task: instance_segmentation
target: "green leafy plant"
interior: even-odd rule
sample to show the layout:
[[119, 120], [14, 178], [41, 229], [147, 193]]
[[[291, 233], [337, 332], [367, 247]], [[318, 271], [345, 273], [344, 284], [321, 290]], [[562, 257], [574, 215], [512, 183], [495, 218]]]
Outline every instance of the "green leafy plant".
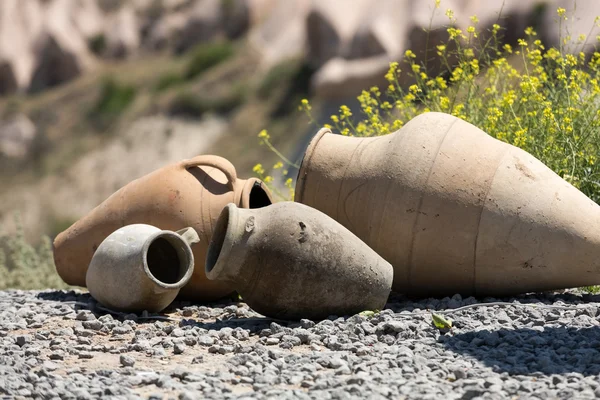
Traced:
[[[438, 45], [421, 61], [412, 50], [406, 50], [402, 62], [392, 62], [385, 77], [389, 85], [385, 88], [373, 87], [363, 91], [357, 98], [360, 104], [360, 110], [353, 110], [343, 104], [327, 125], [343, 135], [356, 136], [376, 136], [388, 134], [399, 129], [409, 120], [422, 113], [433, 111], [448, 113], [473, 124], [494, 137], [528, 151], [597, 203], [600, 199], [600, 165], [597, 158], [600, 150], [600, 52], [594, 52], [589, 58], [582, 50], [589, 42], [585, 36], [561, 38], [559, 48], [546, 48], [532, 27], [528, 27], [515, 47], [502, 41], [503, 28], [497, 24], [484, 31], [479, 30], [477, 16], [471, 17], [471, 24], [464, 32], [456, 27], [453, 11], [448, 10], [447, 42]], [[562, 32], [562, 26], [568, 17], [564, 8], [557, 9], [557, 28]], [[299, 106], [314, 123], [310, 103], [305, 98]], [[576, 41], [580, 48], [566, 52], [566, 42]], [[431, 74], [428, 65], [435, 64], [441, 67], [437, 73]], [[270, 138], [259, 135], [262, 145]], [[439, 1], [435, 1], [435, 7], [439, 7]]]
[[170, 72], [160, 76], [154, 88], [154, 92], [160, 92], [165, 90], [169, 88], [180, 84], [185, 81], [183, 77], [179, 74], [175, 72]]
[[[436, 46], [438, 62], [446, 68], [439, 74], [429, 77], [425, 62], [417, 62], [415, 53], [407, 49], [402, 63], [392, 62], [386, 77], [389, 84], [384, 95], [377, 86], [362, 92], [358, 97], [362, 119], [354, 123], [350, 108], [342, 106], [339, 115], [331, 116], [332, 126], [344, 135], [365, 136], [384, 135], [401, 128], [407, 121], [424, 112], [435, 111], [449, 113], [475, 125], [494, 137], [528, 151], [596, 202], [600, 199], [600, 166], [597, 161], [600, 143], [600, 53], [596, 52], [588, 59], [582, 50], [586, 41], [585, 36], [579, 37], [580, 50], [567, 53], [563, 45], [572, 38], [562, 38], [560, 48], [546, 48], [532, 28], [527, 28], [515, 48], [501, 41], [502, 28], [496, 24], [487, 32], [478, 32], [476, 17], [471, 17], [472, 25], [464, 32], [454, 27], [448, 27], [449, 43]], [[557, 13], [559, 30], [567, 17], [564, 9], [558, 8]], [[399, 83], [405, 80], [404, 74], [412, 83], [407, 89]], [[455, 22], [452, 12], [446, 13], [451, 23]]]
[[128, 85], [122, 84], [110, 77], [103, 80], [103, 82], [101, 86], [99, 98], [94, 106], [90, 111], [90, 118], [108, 122], [109, 122], [116, 118], [128, 108], [135, 98], [136, 94], [136, 88]]
[[54, 265], [51, 238], [44, 236], [39, 244], [36, 248], [26, 241], [21, 224], [17, 223], [17, 231], [13, 234], [0, 234], [0, 290], [12, 288], [25, 289], [66, 288], [68, 287], [62, 280], [57, 273]]
[[206, 96], [189, 92], [183, 92], [174, 98], [170, 106], [170, 114], [197, 118], [208, 112], [213, 112], [223, 114], [228, 113], [243, 103], [246, 94], [244, 86], [236, 86], [228, 93], [218, 96]]
[[277, 187], [272, 185], [274, 179], [271, 175], [267, 174], [262, 164], [256, 164], [253, 168], [253, 172], [270, 188], [271, 192], [278, 196], [280, 199], [285, 200], [293, 199], [294, 195], [293, 179], [289, 175], [288, 166], [299, 168], [299, 166], [288, 159], [271, 144], [270, 136], [266, 130], [262, 130], [258, 136], [261, 140], [261, 144], [267, 146], [272, 151], [276, 153], [283, 161], [279, 161], [273, 166], [273, 170], [280, 171], [282, 177], [285, 181], [285, 186], [288, 190], [287, 195], [281, 192]]
[[360, 312], [358, 315], [362, 316], [366, 318], [370, 318], [376, 315], [381, 311], [379, 310], [367, 310]]
[[263, 77], [257, 89], [257, 95], [262, 99], [266, 99], [276, 90], [282, 86], [286, 85], [296, 77], [302, 67], [301, 63], [296, 60], [286, 60], [272, 67]]
[[88, 47], [94, 54], [99, 55], [103, 53], [106, 48], [106, 39], [105, 34], [101, 33], [91, 37], [88, 41]]
[[185, 74], [185, 79], [192, 79], [200, 75], [211, 68], [223, 62], [229, 58], [234, 54], [234, 47], [232, 43], [225, 41], [221, 42], [211, 43], [203, 43], [194, 48], [191, 53], [191, 58], [188, 64]]
[[588, 286], [580, 288], [584, 293], [594, 294], [599, 294], [600, 292], [600, 286]]
[[441, 330], [447, 329], [451, 329], [453, 325], [453, 321], [449, 318], [443, 316], [443, 315], [435, 313], [431, 313], [432, 319], [432, 321], [435, 327]]

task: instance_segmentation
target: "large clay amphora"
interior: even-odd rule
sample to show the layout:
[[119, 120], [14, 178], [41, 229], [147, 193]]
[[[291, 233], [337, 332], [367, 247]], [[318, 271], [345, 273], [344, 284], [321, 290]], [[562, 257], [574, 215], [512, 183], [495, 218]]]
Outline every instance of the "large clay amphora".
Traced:
[[152, 312], [159, 312], [166, 308], [176, 297], [182, 287], [188, 283], [193, 273], [194, 261], [191, 246], [199, 242], [199, 237], [193, 228], [185, 228], [176, 232], [159, 229], [153, 226], [144, 224], [132, 224], [116, 230], [103, 241], [93, 255], [86, 276], [86, 284], [90, 293], [98, 302], [114, 310], [133, 312], [139, 312], [146, 310]]
[[195, 228], [201, 241], [193, 247], [195, 266], [191, 280], [179, 293], [180, 298], [202, 301], [214, 300], [233, 292], [232, 287], [222, 282], [209, 281], [205, 276], [204, 263], [213, 228], [222, 209], [230, 202], [245, 208], [261, 207], [272, 203], [270, 192], [260, 180], [253, 178], [246, 180], [238, 179], [234, 166], [225, 158], [209, 155], [204, 155], [169, 165], [131, 182], [116, 192], [85, 216], [55, 238], [54, 245], [54, 259], [58, 273], [65, 282], [71, 285], [85, 286], [86, 271], [96, 249], [105, 238], [117, 229], [127, 225], [140, 223], [152, 225], [162, 230], [174, 231], [187, 227]]
[[333, 315], [348, 315], [367, 310], [382, 309], [391, 290], [393, 271], [391, 265], [342, 225], [316, 209], [295, 202], [281, 202], [259, 209], [241, 209], [230, 203], [223, 211], [218, 220], [208, 252], [206, 263], [207, 278], [231, 283], [249, 306], [258, 312], [270, 317], [285, 319], [321, 319]]
[[600, 207], [527, 152], [493, 138], [471, 124], [447, 114], [430, 112], [412, 119], [400, 130], [385, 136], [370, 138], [343, 137], [323, 128], [311, 142], [306, 152], [299, 172], [295, 200], [321, 210], [347, 227], [394, 266], [394, 290], [419, 296], [454, 294], [503, 295], [581, 286], [600, 283]]

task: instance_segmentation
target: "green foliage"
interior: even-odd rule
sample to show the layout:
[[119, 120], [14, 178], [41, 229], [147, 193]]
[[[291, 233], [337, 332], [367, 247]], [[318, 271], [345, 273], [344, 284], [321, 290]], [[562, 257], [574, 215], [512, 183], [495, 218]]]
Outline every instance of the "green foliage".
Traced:
[[180, 84], [184, 82], [183, 78], [180, 74], [173, 72], [160, 75], [159, 79], [154, 88], [154, 92], [160, 92], [169, 88]]
[[432, 313], [432, 321], [436, 328], [441, 329], [451, 329], [453, 325], [453, 321], [449, 318], [443, 316], [443, 315], [435, 313]]
[[169, 111], [171, 115], [176, 115], [197, 118], [208, 112], [213, 112], [223, 114], [230, 112], [244, 102], [246, 92], [244, 86], [235, 86], [229, 93], [219, 96], [206, 96], [188, 92], [183, 92], [176, 97], [171, 104]]
[[90, 51], [97, 55], [99, 55], [103, 53], [106, 48], [106, 38], [104, 34], [100, 33], [91, 37], [88, 41], [88, 47]]
[[11, 288], [26, 289], [66, 288], [67, 286], [58, 275], [55, 268], [53, 260], [52, 244], [49, 237], [44, 236], [40, 244], [37, 248], [29, 244], [25, 239], [22, 228], [20, 226], [16, 233], [11, 235], [5, 234], [0, 236], [0, 290]]
[[[577, 49], [567, 52], [563, 45], [569, 38], [561, 38], [559, 48], [546, 48], [532, 28], [527, 28], [515, 47], [503, 43], [501, 26], [494, 24], [489, 30], [481, 31], [477, 28], [478, 21], [475, 16], [471, 17], [471, 25], [465, 31], [455, 28], [454, 14], [450, 10], [445, 13], [449, 17], [448, 40], [431, 51], [431, 56], [420, 60], [413, 51], [407, 49], [402, 62], [392, 62], [386, 76], [389, 85], [383, 91], [376, 86], [364, 91], [358, 96], [360, 110], [352, 110], [346, 106], [340, 107], [339, 114], [331, 116], [331, 124], [326, 125], [347, 136], [373, 136], [384, 135], [398, 130], [409, 120], [422, 113], [433, 111], [448, 113], [475, 125], [495, 138], [526, 150], [596, 202], [600, 202], [600, 165], [597, 158], [600, 151], [600, 52], [594, 52], [590, 58]], [[564, 9], [558, 8], [558, 28], [561, 32], [563, 22], [568, 18]], [[431, 74], [428, 64], [441, 66], [440, 72]], [[583, 35], [577, 39], [582, 50], [587, 41]], [[307, 101], [300, 106], [310, 115], [310, 106]]]
[[358, 315], [362, 316], [366, 318], [370, 318], [376, 315], [381, 311], [379, 310], [367, 310], [360, 312]]
[[230, 42], [224, 41], [223, 42], [209, 43], [204, 43], [197, 46], [191, 51], [191, 58], [188, 64], [185, 74], [185, 79], [192, 79], [200, 75], [211, 68], [223, 62], [229, 58], [234, 54], [234, 46]]
[[22, 106], [22, 100], [19, 99], [15, 97], [11, 98], [9, 98], [6, 102], [4, 107], [3, 108], [2, 112], [0, 112], [0, 118], [7, 118], [16, 114], [17, 114], [22, 111], [23, 107]]
[[193, 79], [201, 75], [206, 71], [220, 64], [230, 58], [234, 53], [234, 45], [227, 41], [212, 43], [204, 43], [197, 46], [191, 51], [191, 55], [184, 73], [171, 72], [161, 75], [154, 88], [154, 92], [159, 92]]
[[298, 73], [299, 67], [299, 63], [294, 60], [286, 60], [272, 67], [263, 78], [258, 88], [257, 93], [258, 96], [263, 99], [268, 98], [272, 93], [274, 91], [292, 81]]
[[[277, 119], [286, 116], [297, 110], [298, 102], [309, 94], [310, 90], [310, 84], [312, 77], [316, 70], [305, 62], [295, 62], [292, 60], [277, 65], [269, 72], [267, 77], [263, 81], [260, 89], [264, 98], [269, 97], [275, 100], [276, 106], [272, 110], [270, 114], [270, 118]], [[261, 93], [259, 90], [259, 97]]]
[[111, 120], [117, 117], [128, 108], [135, 98], [136, 94], [136, 90], [135, 87], [119, 83], [114, 79], [109, 77], [103, 81], [99, 98], [95, 105], [91, 111], [91, 116], [102, 119]]
[[47, 233], [52, 237], [56, 236], [67, 229], [78, 220], [76, 218], [64, 217], [59, 217], [54, 215], [48, 218], [48, 226]]
[[276, 187], [272, 185], [274, 180], [273, 176], [267, 174], [262, 164], [258, 163], [253, 167], [253, 171], [257, 176], [261, 180], [267, 185], [273, 194], [274, 194], [284, 201], [292, 200], [294, 197], [294, 189], [292, 177], [289, 177], [289, 172], [288, 167], [300, 168], [299, 166], [293, 163], [288, 159], [271, 144], [270, 136], [266, 130], [262, 130], [258, 136], [261, 141], [261, 145], [265, 145], [272, 151], [282, 160], [273, 165], [273, 169], [279, 172], [280, 178], [284, 179], [285, 188], [289, 189], [287, 193], [283, 193]]
[[599, 294], [600, 292], [600, 286], [588, 286], [580, 288], [583, 292], [591, 294]]

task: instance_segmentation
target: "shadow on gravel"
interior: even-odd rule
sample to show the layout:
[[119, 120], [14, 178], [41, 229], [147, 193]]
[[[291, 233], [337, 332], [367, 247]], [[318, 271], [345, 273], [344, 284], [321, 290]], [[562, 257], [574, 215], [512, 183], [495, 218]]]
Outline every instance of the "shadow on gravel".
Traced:
[[240, 327], [256, 332], [270, 327], [272, 322], [277, 322], [286, 326], [295, 324], [291, 322], [280, 321], [269, 318], [255, 318], [257, 317], [222, 319], [217, 317], [215, 322], [202, 322], [192, 317], [171, 316], [175, 311], [191, 305], [202, 305], [208, 307], [213, 307], [217, 306], [222, 308], [227, 306], [236, 304], [235, 301], [224, 299], [216, 302], [197, 304], [185, 301], [175, 301], [161, 313], [149, 314], [146, 318], [141, 314], [124, 313], [110, 310], [103, 307], [93, 299], [89, 293], [78, 293], [73, 291], [55, 290], [49, 290], [37, 294], [37, 299], [53, 302], [75, 305], [77, 310], [88, 310], [94, 313], [98, 317], [109, 314], [116, 319], [136, 319], [137, 324], [153, 323], [159, 320], [169, 320], [176, 323], [181, 327], [190, 325], [195, 326], [209, 330], [212, 329], [217, 330], [228, 327], [233, 329]]
[[529, 328], [485, 330], [464, 333], [453, 336], [440, 336], [439, 342], [451, 351], [476, 358], [495, 371], [521, 375], [539, 372], [546, 374], [563, 374], [575, 372], [585, 375], [600, 375], [600, 327], [544, 327], [542, 332], [540, 328]]
[[41, 292], [36, 295], [36, 297], [42, 300], [55, 301], [68, 303], [69, 302], [77, 301], [84, 302], [93, 299], [89, 293], [81, 293], [70, 290], [49, 289]]

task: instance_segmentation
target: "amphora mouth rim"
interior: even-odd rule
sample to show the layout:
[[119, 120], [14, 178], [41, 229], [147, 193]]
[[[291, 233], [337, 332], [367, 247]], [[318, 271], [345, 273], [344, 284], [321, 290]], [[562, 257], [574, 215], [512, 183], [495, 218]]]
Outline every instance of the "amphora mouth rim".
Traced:
[[241, 192], [239, 203], [239, 207], [248, 209], [265, 207], [274, 203], [273, 197], [271, 192], [263, 181], [257, 178], [250, 178], [246, 180]]
[[333, 134], [330, 128], [321, 128], [310, 141], [302, 160], [298, 172], [294, 196], [294, 201], [301, 203], [303, 202], [304, 186], [305, 188], [306, 175], [305, 171], [308, 167], [314, 154], [316, 148], [321, 139], [327, 134]]
[[213, 230], [212, 237], [207, 250], [207, 254], [205, 264], [205, 273], [208, 279], [213, 280], [218, 280], [223, 274], [229, 260], [229, 251], [233, 246], [232, 230], [236, 219], [238, 218], [238, 209], [233, 203], [229, 203], [221, 212], [218, 218], [214, 229]]

